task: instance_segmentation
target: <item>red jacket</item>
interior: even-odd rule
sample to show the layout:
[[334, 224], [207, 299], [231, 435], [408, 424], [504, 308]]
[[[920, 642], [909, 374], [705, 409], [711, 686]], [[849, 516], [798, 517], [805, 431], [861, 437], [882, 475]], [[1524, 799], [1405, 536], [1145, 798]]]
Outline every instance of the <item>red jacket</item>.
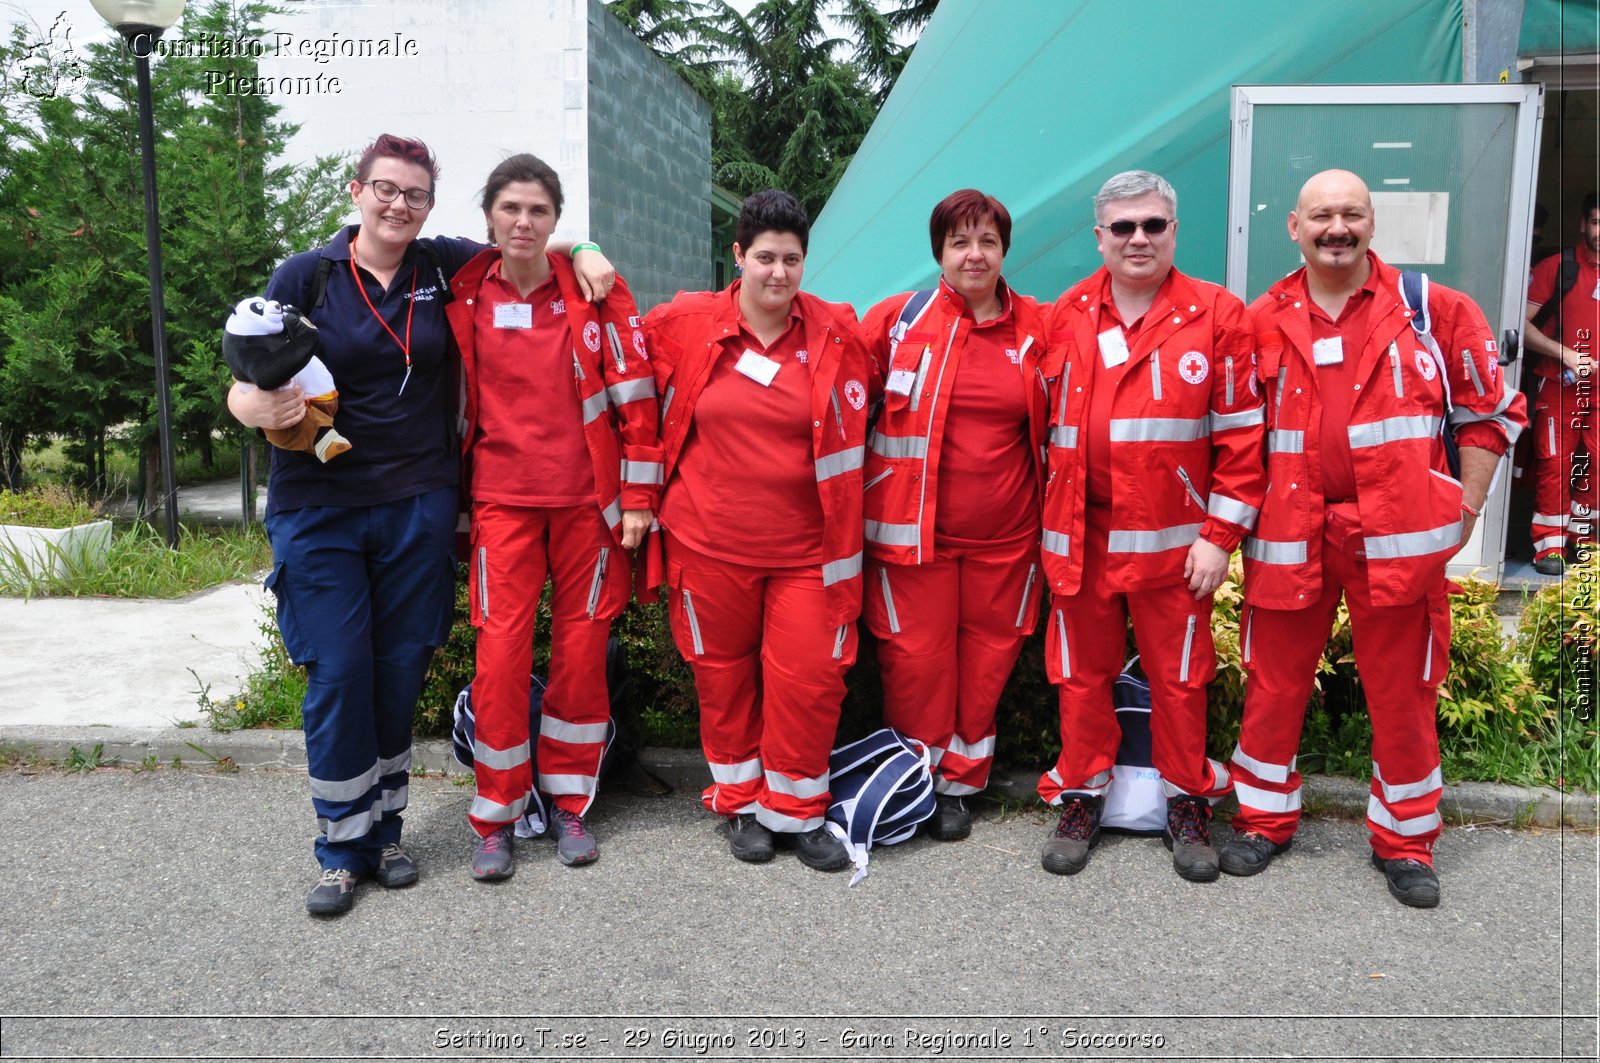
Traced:
[[[861, 472], [866, 427], [869, 369], [867, 354], [858, 336], [853, 312], [845, 304], [830, 304], [803, 292], [795, 294], [794, 307], [804, 322], [804, 340], [812, 371], [813, 457], [823, 516], [823, 576], [831, 624], [851, 623], [860, 612], [862, 555]], [[696, 404], [718, 358], [741, 350], [737, 281], [721, 292], [681, 293], [669, 303], [655, 307], [645, 320], [657, 386], [661, 394], [661, 441], [664, 452], [665, 480], [669, 482], [693, 420]], [[762, 455], [748, 455], [753, 468]]]
[[[1219, 286], [1172, 271], [1146, 316], [1112, 400], [1109, 454], [1113, 484], [1107, 569], [1087, 576], [1119, 592], [1180, 583], [1188, 550], [1199, 537], [1231, 552], [1254, 523], [1266, 487], [1262, 453], [1263, 407], [1251, 376], [1253, 339], [1243, 302]], [[1090, 392], [1085, 387], [1099, 361], [1100, 308], [1110, 296], [1108, 272], [1103, 268], [1065, 292], [1051, 310], [1049, 347], [1063, 362], [1052, 396], [1048, 480], [1044, 497], [1044, 564], [1054, 594], [1071, 596], [1081, 588], [1087, 475], [1077, 433], [1088, 412]]]
[[[1413, 329], [1400, 287], [1400, 273], [1368, 252], [1379, 279], [1366, 344], [1359, 350], [1349, 431], [1372, 604], [1386, 607], [1416, 601], [1442, 582], [1447, 561], [1460, 548], [1462, 485], [1450, 476], [1440, 435], [1448, 389], [1458, 444], [1503, 452], [1526, 424], [1525, 401], [1520, 392], [1505, 387], [1491, 330], [1477, 306], [1464, 293], [1430, 284], [1432, 332], [1446, 365], [1443, 376]], [[1251, 306], [1259, 346], [1258, 373], [1267, 403], [1269, 488], [1254, 533], [1244, 544], [1245, 596], [1252, 604], [1281, 609], [1305, 608], [1320, 595], [1324, 510], [1320, 456], [1321, 403], [1316, 383], [1304, 268], [1279, 282]]]
[[[657, 437], [657, 402], [648, 354], [633, 298], [620, 275], [607, 299], [595, 305], [582, 298], [570, 258], [553, 254], [550, 258], [562, 297], [573, 342], [574, 381], [585, 419], [584, 434], [593, 465], [597, 503], [620, 548], [620, 517], [623, 509], [657, 509], [664, 479], [661, 452]], [[463, 457], [463, 493], [470, 498], [471, 450], [474, 440], [480, 382], [475, 366], [474, 318], [478, 292], [490, 267], [500, 256], [499, 250], [491, 247], [474, 257], [450, 280], [454, 298], [447, 306], [447, 314], [462, 357], [464, 376], [461, 433]]]
[[[898, 387], [885, 387], [883, 410], [869, 439], [865, 467], [865, 535], [867, 552], [887, 563], [912, 565], [933, 559], [940, 452], [955, 379], [974, 320], [962, 314], [962, 301], [943, 282], [901, 338], [894, 335], [903, 309], [914, 293], [903, 293], [882, 301], [866, 315], [861, 328], [879, 378]], [[1021, 373], [1029, 396], [1029, 423], [1040, 492], [1043, 488], [1043, 472], [1039, 457], [1048, 430], [1046, 336], [1044, 318], [1034, 299], [1011, 292]]]

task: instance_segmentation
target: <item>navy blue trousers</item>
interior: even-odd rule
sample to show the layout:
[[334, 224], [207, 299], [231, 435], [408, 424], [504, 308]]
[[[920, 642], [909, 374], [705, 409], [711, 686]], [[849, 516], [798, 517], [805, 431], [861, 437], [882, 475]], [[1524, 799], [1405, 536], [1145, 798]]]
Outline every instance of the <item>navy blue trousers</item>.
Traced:
[[457, 491], [452, 486], [390, 503], [367, 507], [316, 506], [276, 513], [266, 520], [275, 566], [265, 585], [276, 595], [278, 625], [289, 657], [307, 669], [309, 683], [302, 710], [312, 799], [320, 830], [314, 852], [323, 869], [343, 868], [365, 876], [375, 869], [383, 846], [399, 841], [410, 767], [413, 717], [430, 656], [447, 638], [453, 617]]

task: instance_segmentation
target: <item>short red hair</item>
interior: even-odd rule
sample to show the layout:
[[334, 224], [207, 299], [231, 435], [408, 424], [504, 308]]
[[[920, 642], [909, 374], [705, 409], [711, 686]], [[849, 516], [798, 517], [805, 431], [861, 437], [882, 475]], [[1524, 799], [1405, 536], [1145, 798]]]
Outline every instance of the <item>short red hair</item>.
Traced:
[[430, 180], [430, 190], [437, 181], [438, 165], [433, 153], [422, 141], [385, 133], [380, 135], [363, 151], [358, 160], [356, 170], [356, 180], [366, 182], [376, 161], [380, 158], [393, 158], [420, 166], [428, 172]]
[[1012, 221], [1008, 211], [998, 200], [975, 189], [968, 188], [954, 192], [941, 201], [934, 209], [930, 218], [930, 233], [933, 256], [936, 262], [942, 261], [943, 244], [948, 233], [966, 223], [980, 223], [986, 220], [992, 220], [1000, 236], [1003, 254], [1008, 253], [1011, 240]]

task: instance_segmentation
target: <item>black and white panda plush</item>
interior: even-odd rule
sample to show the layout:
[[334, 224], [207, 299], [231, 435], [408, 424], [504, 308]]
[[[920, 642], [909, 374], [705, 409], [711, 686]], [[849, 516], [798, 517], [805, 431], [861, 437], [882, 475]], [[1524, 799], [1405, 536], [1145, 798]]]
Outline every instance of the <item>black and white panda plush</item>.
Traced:
[[257, 297], [241, 301], [226, 321], [223, 340], [224, 357], [234, 378], [265, 390], [275, 390], [285, 385], [321, 352], [317, 327], [293, 306]]

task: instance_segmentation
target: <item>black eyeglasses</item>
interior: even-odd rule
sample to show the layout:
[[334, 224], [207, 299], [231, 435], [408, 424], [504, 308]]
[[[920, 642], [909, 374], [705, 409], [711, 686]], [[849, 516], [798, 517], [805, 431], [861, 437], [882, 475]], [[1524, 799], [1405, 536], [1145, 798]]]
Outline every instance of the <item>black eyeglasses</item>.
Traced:
[[1152, 236], [1165, 232], [1174, 219], [1161, 217], [1149, 217], [1140, 222], [1129, 220], [1119, 220], [1103, 226], [1116, 237], [1129, 237], [1138, 229], [1142, 228], [1145, 233]]
[[432, 190], [420, 188], [410, 188], [402, 190], [399, 186], [387, 180], [378, 179], [361, 183], [371, 187], [379, 201], [385, 203], [391, 203], [403, 195], [406, 205], [413, 209], [421, 210], [432, 204], [434, 197]]

